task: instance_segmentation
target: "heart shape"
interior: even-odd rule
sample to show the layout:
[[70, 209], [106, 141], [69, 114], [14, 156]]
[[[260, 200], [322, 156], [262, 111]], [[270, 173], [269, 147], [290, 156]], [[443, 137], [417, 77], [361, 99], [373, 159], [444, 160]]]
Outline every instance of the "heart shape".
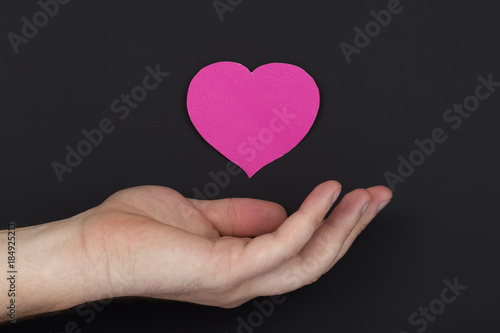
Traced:
[[320, 100], [319, 90], [313, 78], [301, 68], [293, 65], [281, 63], [272, 63], [261, 66], [251, 72], [243, 65], [232, 62], [218, 62], [203, 68], [191, 81], [187, 96], [187, 107], [190, 118], [195, 127], [204, 139], [227, 158], [242, 168], [250, 178], [263, 167], [292, 150], [307, 135], [315, 120], [318, 112]]

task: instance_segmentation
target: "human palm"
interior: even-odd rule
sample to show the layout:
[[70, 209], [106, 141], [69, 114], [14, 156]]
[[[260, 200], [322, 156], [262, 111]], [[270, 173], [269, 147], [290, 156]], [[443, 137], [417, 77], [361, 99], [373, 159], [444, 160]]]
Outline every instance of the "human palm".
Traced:
[[356, 190], [346, 195], [325, 220], [325, 216], [340, 193], [340, 183], [333, 181], [328, 181], [316, 187], [306, 199], [297, 212], [288, 217], [283, 207], [275, 203], [252, 199], [238, 198], [204, 201], [189, 199], [169, 188], [157, 186], [141, 186], [117, 192], [100, 205], [82, 214], [82, 237], [86, 255], [93, 269], [106, 272], [102, 283], [108, 284], [111, 296], [141, 296], [184, 301], [227, 308], [238, 306], [257, 296], [281, 294], [314, 282], [331, 268], [345, 253], [359, 234], [391, 197], [391, 191], [381, 186]]

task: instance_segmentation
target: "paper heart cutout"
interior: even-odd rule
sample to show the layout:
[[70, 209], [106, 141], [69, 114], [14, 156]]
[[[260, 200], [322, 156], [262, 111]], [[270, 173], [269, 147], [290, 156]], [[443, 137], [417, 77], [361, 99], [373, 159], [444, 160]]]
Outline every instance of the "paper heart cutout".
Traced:
[[250, 178], [263, 167], [292, 150], [307, 135], [315, 120], [318, 112], [320, 100], [319, 90], [313, 78], [301, 68], [293, 65], [281, 63], [272, 63], [261, 66], [251, 72], [243, 65], [232, 62], [218, 62], [203, 68], [191, 81], [187, 96], [187, 107], [190, 118], [195, 127], [204, 139], [227, 158], [242, 168]]

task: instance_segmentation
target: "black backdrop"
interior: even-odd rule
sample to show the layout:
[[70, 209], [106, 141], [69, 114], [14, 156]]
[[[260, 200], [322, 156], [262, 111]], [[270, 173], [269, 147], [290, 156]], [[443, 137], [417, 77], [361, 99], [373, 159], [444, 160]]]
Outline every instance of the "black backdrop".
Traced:
[[[425, 325], [411, 325], [408, 318], [421, 307], [438, 306], [446, 280], [469, 286], [432, 321], [428, 320], [427, 332], [464, 332], [497, 330], [500, 305], [498, 255], [498, 158], [500, 87], [458, 126], [458, 120], [443, 120], [448, 108], [474, 94], [480, 76], [500, 81], [499, 51], [500, 23], [496, 1], [403, 0], [388, 25], [347, 60], [339, 46], [343, 42], [354, 45], [355, 29], [373, 20], [371, 13], [396, 5], [393, 1], [233, 1], [222, 22], [211, 1], [72, 1], [59, 7], [59, 12], [15, 49], [10, 40], [22, 34], [23, 16], [30, 21], [41, 8], [37, 1], [4, 1], [0, 5], [0, 75], [1, 227], [14, 220], [21, 227], [65, 218], [97, 205], [116, 190], [138, 185], [153, 184], [171, 187], [190, 197], [212, 180], [208, 173], [223, 170], [228, 161], [201, 138], [188, 118], [185, 103], [188, 84], [200, 68], [218, 61], [236, 61], [252, 69], [270, 62], [287, 62], [301, 67], [314, 77], [322, 93], [319, 115], [308, 136], [290, 153], [259, 171], [252, 179], [241, 173], [217, 194], [217, 198], [239, 196], [266, 199], [282, 203], [290, 214], [316, 184], [329, 179], [339, 180], [346, 191], [378, 184], [387, 185], [386, 172], [398, 173], [399, 155], [407, 159], [417, 147], [414, 141], [428, 139], [435, 128], [442, 128], [447, 138], [404, 182], [397, 182], [394, 200], [363, 234], [343, 260], [315, 284], [286, 295], [286, 301], [254, 328], [254, 332], [416, 332]], [[85, 309], [85, 314], [70, 310], [53, 316], [17, 323], [19, 332], [63, 332], [70, 321], [82, 332], [237, 332], [238, 317], [247, 318], [258, 309], [252, 302], [231, 311], [174, 302], [144, 301], [118, 301]], [[83, 138], [81, 131], [96, 128], [102, 118], [110, 118], [116, 129], [60, 183], [50, 165], [55, 161], [64, 162], [66, 145], [73, 147]], [[112, 102], [142, 82], [147, 65], [171, 74], [123, 121], [111, 109]]]

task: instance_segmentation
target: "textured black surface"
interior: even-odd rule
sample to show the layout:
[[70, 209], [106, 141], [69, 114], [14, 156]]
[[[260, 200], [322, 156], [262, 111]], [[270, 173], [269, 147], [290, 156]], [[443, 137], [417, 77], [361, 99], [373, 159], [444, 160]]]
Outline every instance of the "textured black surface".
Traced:
[[[292, 152], [258, 172], [250, 181], [242, 172], [217, 197], [245, 196], [277, 201], [292, 213], [315, 185], [330, 178], [342, 181], [344, 193], [355, 188], [387, 183], [383, 173], [397, 172], [399, 154], [406, 158], [416, 147], [414, 140], [428, 139], [435, 128], [442, 128], [448, 139], [403, 183], [397, 183], [394, 200], [357, 241], [343, 260], [315, 284], [286, 295], [286, 299], [254, 332], [417, 332], [423, 325], [410, 326], [409, 316], [441, 296], [445, 279], [469, 286], [426, 328], [425, 332], [484, 332], [498, 329], [499, 300], [498, 231], [498, 152], [500, 112], [500, 87], [455, 129], [442, 118], [446, 110], [475, 92], [479, 75], [500, 82], [500, 24], [497, 1], [402, 0], [402, 11], [348, 63], [339, 46], [343, 42], [353, 44], [356, 26], [362, 27], [373, 18], [369, 11], [385, 9], [391, 1], [243, 1], [220, 20], [211, 1], [72, 1], [65, 5], [27, 44], [20, 44], [17, 55], [7, 36], [10, 31], [20, 35], [24, 15], [30, 19], [40, 8], [36, 1], [0, 2], [0, 89], [1, 227], [13, 220], [23, 227], [68, 217], [94, 206], [119, 189], [137, 185], [152, 184], [169, 186], [190, 197], [210, 181], [209, 172], [224, 170], [227, 160], [203, 141], [190, 122], [184, 105], [188, 84], [197, 71], [211, 63], [224, 60], [239, 62], [253, 69], [269, 62], [288, 62], [302, 67], [314, 77], [322, 93], [320, 113], [310, 133]], [[245, 318], [257, 309], [253, 303], [231, 310], [153, 301], [116, 302], [82, 316], [72, 310], [46, 318], [18, 323], [18, 332], [64, 332], [66, 323], [74, 321], [82, 332], [237, 332], [238, 316]], [[60, 183], [51, 168], [51, 162], [64, 160], [66, 144], [74, 147], [83, 138], [81, 130], [96, 128], [103, 117], [111, 119], [116, 129]], [[142, 82], [147, 66], [157, 66], [171, 74], [123, 121], [112, 111], [110, 103]]]

